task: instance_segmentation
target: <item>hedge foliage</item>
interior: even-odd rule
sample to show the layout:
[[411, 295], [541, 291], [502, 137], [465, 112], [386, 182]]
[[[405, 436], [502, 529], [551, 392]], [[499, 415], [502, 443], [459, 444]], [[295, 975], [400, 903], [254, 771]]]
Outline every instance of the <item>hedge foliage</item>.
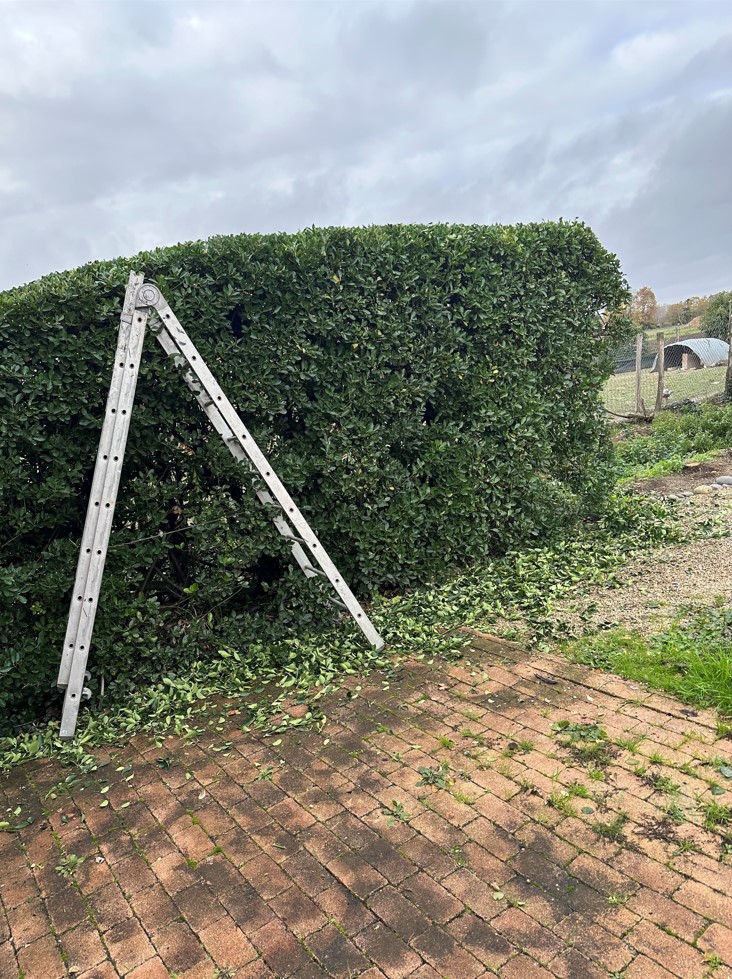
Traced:
[[[0, 295], [0, 713], [8, 725], [32, 718], [57, 699], [54, 683], [116, 340], [120, 307], [130, 268], [139, 270], [158, 285], [351, 584], [359, 592], [402, 588], [510, 547], [541, 538], [600, 508], [608, 456], [607, 437], [598, 404], [611, 350], [625, 327], [622, 314], [600, 322], [598, 310], [620, 311], [630, 298], [617, 262], [584, 224], [559, 222], [512, 227], [408, 226], [310, 230], [294, 235], [241, 235], [182, 245], [56, 274]], [[232, 641], [240, 650], [265, 630], [274, 635], [307, 628], [322, 606], [308, 599], [284, 547], [236, 466], [151, 335], [147, 338], [92, 652], [93, 670], [119, 689], [143, 677], [155, 679]]]

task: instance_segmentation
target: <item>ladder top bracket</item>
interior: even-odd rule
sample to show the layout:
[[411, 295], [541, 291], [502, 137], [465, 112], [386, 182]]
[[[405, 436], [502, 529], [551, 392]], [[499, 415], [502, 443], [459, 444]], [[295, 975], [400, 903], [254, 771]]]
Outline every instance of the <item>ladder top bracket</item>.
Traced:
[[135, 301], [135, 307], [140, 308], [157, 307], [162, 300], [162, 296], [160, 290], [154, 285], [150, 283], [145, 283], [138, 289]]

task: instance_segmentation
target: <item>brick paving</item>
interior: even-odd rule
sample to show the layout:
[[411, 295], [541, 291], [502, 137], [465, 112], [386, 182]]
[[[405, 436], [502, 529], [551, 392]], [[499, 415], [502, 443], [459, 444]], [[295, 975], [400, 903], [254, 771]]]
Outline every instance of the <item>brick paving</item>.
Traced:
[[111, 979], [329, 977], [469, 979], [492, 973], [506, 979], [584, 979], [620, 975], [633, 979], [732, 979], [732, 874], [725, 835], [732, 785], [718, 769], [732, 762], [732, 740], [719, 734], [716, 718], [614, 677], [474, 635], [463, 658], [450, 662], [405, 664], [393, 673], [354, 679], [325, 705], [329, 720], [322, 732], [297, 727], [271, 737], [241, 731], [242, 715], [229, 715], [196, 742], [170, 737], [162, 744], [140, 737], [99, 755], [104, 767], [66, 782], [71, 771], [51, 761], [32, 763], [0, 779], [0, 818], [35, 820], [16, 832], [0, 833], [0, 979]]

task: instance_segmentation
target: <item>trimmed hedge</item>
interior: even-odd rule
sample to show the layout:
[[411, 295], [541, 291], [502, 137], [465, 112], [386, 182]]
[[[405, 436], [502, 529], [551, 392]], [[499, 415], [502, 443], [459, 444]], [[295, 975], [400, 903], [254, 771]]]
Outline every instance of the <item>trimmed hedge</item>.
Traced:
[[[356, 591], [402, 588], [564, 527], [601, 506], [608, 442], [598, 404], [612, 349], [625, 328], [619, 314], [601, 326], [598, 310], [621, 311], [629, 295], [617, 261], [581, 223], [548, 223], [513, 227], [407, 226], [311, 230], [293, 235], [219, 237], [57, 274], [0, 295], [0, 541], [0, 713], [15, 721], [31, 718], [56, 698], [54, 681], [109, 380], [121, 302], [131, 267], [158, 284], [275, 467]], [[153, 338], [147, 337], [91, 662], [117, 685], [184, 667], [189, 658], [216, 652], [224, 632], [244, 648], [252, 636], [303, 628], [321, 605], [306, 601], [288, 554], [230, 457]]]

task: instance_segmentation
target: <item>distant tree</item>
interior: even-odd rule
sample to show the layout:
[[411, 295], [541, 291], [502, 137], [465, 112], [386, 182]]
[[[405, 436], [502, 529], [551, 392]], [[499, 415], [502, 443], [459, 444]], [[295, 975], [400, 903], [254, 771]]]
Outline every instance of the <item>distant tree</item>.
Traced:
[[658, 305], [655, 294], [649, 286], [643, 286], [634, 293], [630, 314], [633, 321], [639, 326], [645, 329], [650, 326], [656, 321], [656, 317]]
[[695, 296], [687, 299], [682, 302], [684, 319], [683, 322], [688, 322], [695, 317], [702, 315], [709, 304], [709, 298]]
[[664, 325], [673, 326], [679, 325], [687, 321], [684, 318], [685, 314], [684, 303], [682, 302], [669, 303], [666, 309], [664, 321]]
[[664, 312], [660, 322], [667, 326], [673, 326], [686, 324], [695, 317], [702, 315], [709, 305], [710, 297], [698, 297], [694, 296], [675, 303], [671, 303], [664, 307]]
[[730, 333], [730, 311], [732, 303], [732, 291], [718, 293], [709, 297], [707, 307], [701, 315], [702, 326], [704, 333], [708, 336], [728, 340]]

